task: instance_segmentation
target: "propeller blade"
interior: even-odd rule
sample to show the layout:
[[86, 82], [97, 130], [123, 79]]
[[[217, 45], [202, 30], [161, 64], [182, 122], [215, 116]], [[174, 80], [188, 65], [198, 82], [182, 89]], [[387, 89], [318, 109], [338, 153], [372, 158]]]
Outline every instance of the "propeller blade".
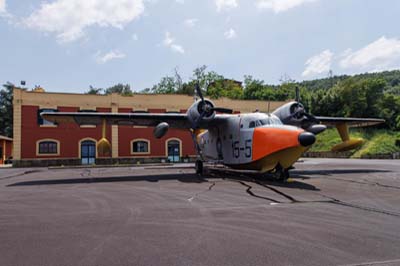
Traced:
[[300, 91], [298, 86], [296, 86], [295, 91], [296, 96], [294, 97], [296, 97], [295, 100], [296, 102], [300, 102]]
[[218, 112], [222, 113], [231, 114], [233, 113], [233, 110], [232, 109], [217, 107], [215, 107], [210, 110]]
[[204, 98], [200, 87], [199, 83], [197, 82], [195, 87], [197, 95], [200, 97], [203, 102], [204, 102]]

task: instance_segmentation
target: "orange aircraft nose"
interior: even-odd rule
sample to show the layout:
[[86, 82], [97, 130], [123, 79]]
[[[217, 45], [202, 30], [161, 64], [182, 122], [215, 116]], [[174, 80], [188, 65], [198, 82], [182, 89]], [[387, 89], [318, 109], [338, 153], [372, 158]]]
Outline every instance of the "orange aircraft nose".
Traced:
[[311, 145], [315, 142], [315, 138], [314, 134], [307, 132], [301, 129], [289, 126], [285, 126], [277, 128], [262, 127], [254, 129], [253, 138], [253, 160], [255, 161], [273, 153], [289, 148], [293, 147], [302, 146], [307, 146]]

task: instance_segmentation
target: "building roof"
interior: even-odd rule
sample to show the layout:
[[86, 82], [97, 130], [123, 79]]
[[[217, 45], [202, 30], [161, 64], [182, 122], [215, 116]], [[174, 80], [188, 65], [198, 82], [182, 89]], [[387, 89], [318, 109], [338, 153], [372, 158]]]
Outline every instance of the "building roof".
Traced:
[[12, 140], [14, 139], [4, 136], [0, 135], [0, 140], [14, 141]]

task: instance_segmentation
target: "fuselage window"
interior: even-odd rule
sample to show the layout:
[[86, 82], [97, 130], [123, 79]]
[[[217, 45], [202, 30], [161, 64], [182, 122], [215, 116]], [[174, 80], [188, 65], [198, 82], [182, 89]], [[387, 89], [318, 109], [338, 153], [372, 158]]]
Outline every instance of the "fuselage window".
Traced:
[[43, 141], [39, 143], [39, 154], [57, 154], [57, 142], [51, 141]]
[[255, 121], [251, 121], [249, 124], [249, 128], [255, 128], [256, 126], [256, 122]]
[[148, 153], [149, 151], [149, 146], [147, 141], [136, 141], [131, 145], [133, 146], [132, 149], [133, 153]]

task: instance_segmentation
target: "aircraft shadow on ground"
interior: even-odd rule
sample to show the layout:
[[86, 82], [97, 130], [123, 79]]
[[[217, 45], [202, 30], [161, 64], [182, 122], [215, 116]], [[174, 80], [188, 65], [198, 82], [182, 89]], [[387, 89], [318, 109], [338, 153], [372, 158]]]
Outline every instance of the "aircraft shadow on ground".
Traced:
[[291, 177], [293, 178], [306, 179], [310, 179], [310, 176], [315, 175], [325, 175], [329, 176], [337, 174], [337, 175], [346, 174], [358, 174], [379, 173], [387, 173], [392, 171], [386, 170], [365, 169], [326, 169], [324, 170], [294, 170], [290, 171]]
[[209, 181], [200, 176], [195, 174], [185, 174], [179, 173], [177, 174], [151, 175], [129, 176], [102, 177], [79, 177], [64, 179], [53, 179], [39, 180], [25, 181], [7, 185], [7, 187], [24, 186], [50, 185], [76, 184], [95, 183], [101, 183], [124, 182], [135, 182], [139, 181], [156, 182], [164, 180], [177, 180], [184, 183], [201, 183]]
[[[26, 186], [51, 185], [76, 184], [105, 183], [120, 182], [135, 182], [139, 181], [156, 182], [167, 180], [176, 180], [185, 183], [203, 183], [216, 178], [208, 176], [203, 177], [196, 174], [191, 174], [177, 173], [175, 174], [151, 175], [127, 176], [103, 177], [93, 177], [87, 176], [62, 179], [48, 179], [27, 181], [19, 182], [7, 185], [7, 187]], [[269, 180], [245, 177], [235, 177], [230, 179], [252, 182], [255, 182], [262, 185], [266, 185], [298, 189], [311, 190], [320, 190], [313, 185], [301, 182], [294, 179], [310, 179], [310, 176], [315, 175], [353, 174], [362, 173], [380, 173], [391, 172], [386, 170], [355, 169], [332, 169], [328, 170], [295, 170], [291, 171], [291, 176], [294, 180], [290, 182], [282, 183]]]
[[[206, 176], [203, 177], [196, 174], [190, 174], [179, 173], [175, 174], [146, 175], [132, 176], [92, 177], [88, 176], [59, 179], [48, 179], [25, 181], [15, 183], [7, 185], [7, 187], [32, 186], [47, 185], [57, 185], [80, 184], [102, 183], [133, 182], [143, 181], [152, 182], [157, 182], [167, 180], [176, 180], [185, 183], [201, 183], [208, 182], [213, 179], [217, 179], [216, 177]], [[297, 181], [293, 181], [289, 183], [281, 183], [263, 179], [256, 179], [248, 177], [235, 177], [233, 178], [229, 178], [239, 181], [255, 182], [261, 185], [267, 185], [291, 188], [310, 190], [318, 190], [315, 186]]]

